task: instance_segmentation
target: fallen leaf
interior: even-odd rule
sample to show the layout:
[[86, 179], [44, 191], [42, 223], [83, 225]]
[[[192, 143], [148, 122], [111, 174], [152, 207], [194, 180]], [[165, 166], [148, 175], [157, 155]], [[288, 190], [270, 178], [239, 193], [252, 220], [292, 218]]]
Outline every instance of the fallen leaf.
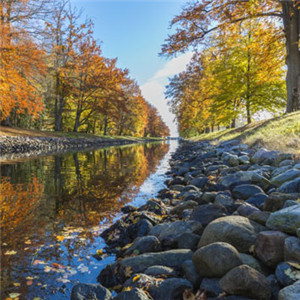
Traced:
[[47, 264], [43, 261], [39, 260], [34, 260], [32, 264], [34, 265], [41, 264]]
[[139, 280], [140, 276], [141, 275], [135, 275], [137, 276], [133, 277], [133, 282], [135, 282]]
[[103, 249], [100, 249], [96, 251], [96, 254], [100, 256], [104, 253]]
[[70, 282], [70, 280], [65, 278], [58, 278], [57, 281], [59, 282], [66, 283]]
[[26, 277], [26, 280], [33, 280], [35, 278], [33, 277], [30, 276]]
[[9, 296], [10, 298], [15, 299], [21, 295], [20, 293], [10, 293]]
[[63, 236], [56, 236], [56, 239], [59, 241], [65, 241], [63, 240], [67, 237]]
[[40, 300], [42, 299], [38, 297], [34, 297], [33, 300]]
[[27, 240], [24, 242], [26, 245], [30, 245], [31, 244], [31, 240]]
[[134, 288], [129, 286], [128, 287], [124, 287], [122, 290], [122, 292], [129, 291], [130, 291]]
[[19, 283], [14, 283], [12, 284], [16, 287], [20, 287], [22, 285]]
[[4, 255], [16, 255], [17, 253], [17, 252], [13, 250], [9, 250], [5, 252]]
[[29, 286], [33, 284], [33, 282], [34, 281], [30, 280], [26, 282], [26, 285]]
[[124, 273], [125, 277], [128, 277], [129, 278], [133, 272], [131, 267], [129, 266], [128, 265], [125, 269]]

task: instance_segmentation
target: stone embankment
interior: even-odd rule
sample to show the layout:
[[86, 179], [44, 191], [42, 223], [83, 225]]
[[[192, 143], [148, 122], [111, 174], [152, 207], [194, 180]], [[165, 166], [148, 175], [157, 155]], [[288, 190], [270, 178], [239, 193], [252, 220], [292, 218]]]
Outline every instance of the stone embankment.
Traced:
[[12, 136], [0, 136], [0, 151], [1, 157], [5, 157], [30, 155], [48, 154], [58, 152], [64, 152], [72, 150], [80, 150], [92, 148], [122, 145], [135, 143], [138, 142], [134, 140], [120, 139], [107, 139], [95, 138], [91, 139], [85, 138], [77, 138], [55, 137], [24, 137], [20, 136], [16, 137]]
[[193, 144], [182, 144], [171, 160], [171, 170], [168, 174], [173, 177], [167, 183], [168, 188], [161, 191], [156, 199], [151, 199], [141, 207], [126, 206], [122, 209], [124, 216], [102, 234], [108, 246], [105, 251], [117, 253], [117, 261], [102, 270], [97, 279], [99, 284], [77, 284], [72, 291], [71, 300], [87, 299], [144, 300], [173, 300], [182, 299], [187, 300], [216, 299], [245, 300], [249, 299], [264, 300], [278, 299], [283, 300], [300, 300], [300, 163], [296, 161], [292, 155], [261, 149], [251, 149], [235, 140], [215, 146], [205, 142]]

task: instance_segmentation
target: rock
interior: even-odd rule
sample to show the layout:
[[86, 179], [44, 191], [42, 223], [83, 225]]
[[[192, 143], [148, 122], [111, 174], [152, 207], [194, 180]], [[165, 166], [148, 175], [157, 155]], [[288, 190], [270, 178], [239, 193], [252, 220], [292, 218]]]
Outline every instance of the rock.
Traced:
[[252, 245], [254, 245], [257, 235], [260, 231], [264, 231], [267, 229], [265, 227], [244, 217], [238, 216], [226, 216], [218, 219], [210, 223], [205, 229], [201, 237], [198, 247], [205, 246], [215, 242], [226, 242], [234, 246], [238, 251], [242, 252], [247, 253]]
[[150, 293], [152, 293], [156, 291], [161, 282], [161, 280], [151, 276], [142, 273], [136, 274], [138, 273], [133, 273], [130, 278], [125, 281], [122, 285], [122, 287], [129, 287], [130, 289], [134, 288], [138, 288], [146, 290]]
[[233, 269], [226, 274], [220, 281], [220, 285], [223, 290], [228, 293], [237, 295], [246, 296], [256, 299], [265, 300], [269, 300], [271, 297], [271, 290], [270, 285], [266, 277], [254, 269], [246, 265], [242, 265]]
[[84, 300], [88, 299], [103, 300], [110, 300], [112, 299], [112, 295], [110, 291], [101, 285], [99, 284], [88, 284], [80, 283], [75, 285], [72, 289], [71, 296], [71, 300]]
[[292, 234], [296, 234], [297, 229], [300, 227], [300, 205], [296, 206], [293, 206], [286, 208], [280, 210], [271, 214], [266, 224], [267, 227], [275, 230], [279, 230], [288, 233]]
[[242, 264], [247, 265], [251, 267], [261, 273], [263, 273], [263, 270], [261, 265], [258, 260], [253, 257], [253, 256], [248, 254], [240, 253], [239, 255], [242, 262]]
[[247, 155], [241, 155], [243, 156], [239, 156], [238, 159], [239, 163], [242, 164], [249, 164], [250, 162], [249, 156]]
[[285, 241], [285, 239], [289, 236], [279, 231], [265, 231], [259, 233], [256, 240], [255, 245], [255, 254], [266, 266], [270, 267], [275, 268], [277, 264], [284, 260], [284, 253], [283, 249]]
[[131, 239], [128, 232], [126, 223], [122, 220], [117, 220], [116, 222], [102, 233], [101, 232], [101, 237], [105, 240], [108, 245], [112, 247], [123, 247], [131, 242]]
[[231, 269], [242, 264], [238, 251], [231, 245], [227, 243], [216, 242], [198, 249], [194, 254], [192, 260], [199, 275], [203, 277], [221, 277], [227, 273]]
[[131, 205], [125, 205], [127, 206], [123, 206], [121, 209], [121, 211], [125, 214], [127, 214], [133, 212], [137, 210], [137, 208]]
[[216, 297], [223, 292], [219, 282], [219, 278], [203, 278], [203, 279], [200, 286], [200, 290], [204, 290], [206, 294], [206, 296], [211, 297]]
[[298, 200], [287, 200], [284, 204], [283, 208], [285, 208], [296, 205], [300, 205], [300, 201]]
[[254, 212], [247, 216], [249, 219], [254, 221], [264, 226], [265, 226], [268, 219], [271, 213], [270, 212], [262, 211], [257, 211], [259, 212]]
[[284, 248], [284, 260], [287, 261], [294, 261], [300, 264], [300, 239], [295, 237], [289, 237], [285, 239]]
[[238, 185], [242, 183], [256, 183], [262, 185], [265, 190], [267, 190], [270, 185], [270, 183], [268, 179], [261, 175], [260, 175], [258, 171], [240, 171], [235, 173], [234, 173], [220, 178], [219, 183], [220, 184], [225, 186], [226, 187], [230, 188], [234, 186]]
[[264, 149], [260, 149], [253, 155], [251, 160], [253, 163], [262, 164], [273, 164], [280, 153], [281, 152], [275, 151], [271, 151]]
[[180, 268], [184, 261], [192, 259], [193, 251], [186, 249], [175, 249], [177, 250], [172, 250], [161, 252], [152, 253], [148, 253], [140, 255], [133, 257], [129, 257], [122, 260], [118, 262], [121, 267], [125, 269], [126, 267], [130, 267], [134, 273], [141, 273], [149, 267], [156, 265], [160, 265], [173, 268]]
[[145, 253], [148, 252], [156, 252], [161, 250], [161, 247], [160, 242], [157, 237], [148, 235], [150, 236], [146, 236], [136, 239], [130, 248], [126, 250], [125, 255], [131, 255], [132, 253], [139, 254]]
[[136, 224], [137, 230], [137, 237], [141, 237], [146, 235], [150, 232], [153, 227], [152, 223], [150, 221], [146, 219], [142, 219]]
[[289, 181], [288, 181], [284, 183], [278, 188], [278, 192], [287, 193], [300, 193], [300, 177], [297, 178], [293, 180]]
[[262, 193], [257, 193], [259, 194], [256, 194], [246, 200], [247, 203], [257, 207], [257, 208], [262, 209], [263, 209], [264, 204], [266, 199], [267, 199], [267, 195]]
[[180, 168], [176, 173], [178, 176], [183, 176], [184, 174], [189, 172], [189, 168], [185, 167]]
[[283, 262], [279, 264], [278, 263], [275, 273], [276, 277], [279, 283], [283, 286], [287, 286], [292, 284], [298, 280], [300, 279], [300, 268], [299, 264], [297, 264], [290, 262]]
[[182, 300], [182, 296], [185, 290], [188, 289], [193, 289], [192, 283], [185, 279], [179, 278], [168, 278], [162, 282], [158, 288], [155, 293], [151, 294], [155, 300]]
[[178, 221], [166, 223], [159, 224], [153, 227], [149, 234], [152, 235], [156, 236], [161, 242], [167, 239], [171, 238], [175, 239], [177, 238], [184, 233], [192, 233], [201, 234], [203, 230], [202, 227], [201, 223], [192, 220], [190, 221]]
[[201, 281], [201, 277], [199, 276], [193, 263], [192, 260], [186, 260], [182, 265], [182, 269], [184, 277], [192, 283], [194, 287], [199, 287]]
[[280, 289], [278, 300], [299, 300], [300, 298], [300, 279], [293, 284], [284, 288], [281, 291]]
[[214, 201], [214, 204], [226, 207], [227, 206], [231, 206], [234, 202], [234, 201], [228, 194], [224, 193], [219, 193], [216, 197]]
[[154, 200], [154, 199], [152, 200], [148, 200], [147, 203], [139, 208], [138, 211], [149, 211], [159, 215], [162, 215], [167, 213], [167, 209], [163, 202], [158, 200]]
[[256, 194], [261, 193], [263, 194], [264, 192], [259, 186], [251, 184], [243, 184], [235, 187], [232, 192], [233, 196], [237, 199], [247, 200], [248, 199]]
[[273, 192], [267, 198], [264, 205], [263, 210], [267, 211], [274, 212], [283, 208], [284, 204], [287, 200], [297, 200], [298, 196], [296, 195], [287, 194], [283, 193]]
[[180, 215], [183, 211], [187, 209], [191, 209], [197, 206], [198, 206], [198, 204], [197, 202], [192, 200], [187, 200], [189, 201], [185, 201], [176, 206], [172, 209], [170, 211], [171, 215], [172, 214]]
[[190, 184], [195, 186], [199, 188], [200, 189], [204, 188], [208, 180], [208, 178], [206, 177], [202, 177], [198, 178], [194, 178], [194, 179], [190, 181]]
[[114, 300], [150, 300], [150, 299], [147, 295], [142, 289], [135, 288], [129, 291], [126, 291], [122, 292], [115, 297]]
[[272, 178], [270, 182], [277, 187], [281, 186], [284, 183], [288, 181], [290, 181], [299, 177], [300, 177], [300, 170], [295, 169], [291, 169], [284, 172]]
[[278, 295], [280, 290], [280, 286], [275, 275], [273, 274], [272, 274], [268, 276], [267, 279], [269, 282], [271, 287], [272, 299], [278, 299]]
[[167, 277], [175, 277], [178, 275], [176, 271], [172, 268], [164, 266], [150, 266], [152, 267], [148, 267], [144, 272], [144, 274], [151, 276], [158, 277], [163, 275]]
[[242, 216], [247, 217], [252, 214], [255, 213], [261, 212], [260, 211], [260, 210], [254, 206], [252, 206], [252, 205], [245, 202], [246, 203], [242, 203], [239, 207], [238, 206], [237, 213]]
[[200, 235], [195, 234], [186, 232], [188, 233], [184, 233], [179, 236], [178, 239], [177, 245], [178, 249], [187, 249], [196, 250], [200, 239]]
[[204, 227], [212, 221], [221, 217], [226, 216], [226, 209], [222, 206], [217, 205], [213, 204], [207, 204], [205, 205], [201, 205], [195, 208], [192, 213], [190, 217], [190, 220], [196, 221], [200, 223]]
[[217, 194], [216, 192], [205, 192], [202, 196], [202, 198], [201, 198], [204, 202], [208, 203], [210, 202], [214, 202], [215, 198], [216, 198]]

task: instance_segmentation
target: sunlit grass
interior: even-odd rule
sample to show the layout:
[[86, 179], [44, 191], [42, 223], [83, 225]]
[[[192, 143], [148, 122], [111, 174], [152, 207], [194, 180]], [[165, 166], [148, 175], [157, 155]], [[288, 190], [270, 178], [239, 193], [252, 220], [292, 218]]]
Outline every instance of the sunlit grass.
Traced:
[[219, 142], [234, 139], [239, 139], [244, 143], [251, 145], [259, 145], [271, 149], [300, 154], [300, 112], [296, 112], [294, 113], [288, 114], [275, 118], [258, 122], [235, 129], [228, 129], [191, 138], [192, 141], [210, 140], [214, 142]]

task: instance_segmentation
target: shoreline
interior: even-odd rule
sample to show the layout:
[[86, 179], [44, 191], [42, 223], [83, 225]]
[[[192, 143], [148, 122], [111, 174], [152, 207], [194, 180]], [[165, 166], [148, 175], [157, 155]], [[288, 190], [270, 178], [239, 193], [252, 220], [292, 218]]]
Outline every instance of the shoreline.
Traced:
[[[107, 245], [103, 252], [95, 255], [100, 259], [106, 253], [116, 253], [117, 260], [103, 269], [97, 279], [100, 284], [78, 284], [73, 287], [71, 299], [76, 300], [91, 294], [95, 295], [97, 299], [143, 299], [165, 300], [188, 299], [281, 299], [288, 300], [295, 291], [300, 292], [300, 270], [297, 266], [300, 262], [300, 202], [300, 163], [294, 160], [294, 155], [261, 149], [250, 148], [236, 140], [232, 140], [214, 146], [207, 142], [182, 143], [170, 160], [171, 169], [168, 173], [172, 178], [167, 183], [167, 188], [160, 191], [156, 199], [151, 199], [145, 204], [138, 208], [128, 205], [122, 208], [123, 217], [101, 234]], [[118, 293], [116, 297], [112, 296], [111, 291]]]
[[77, 138], [57, 137], [13, 136], [0, 136], [0, 161], [3, 162], [19, 158], [26, 158], [65, 153], [71, 151], [80, 151], [101, 148], [134, 144], [161, 141], [161, 139], [120, 139], [116, 138], [110, 139], [96, 138]]

